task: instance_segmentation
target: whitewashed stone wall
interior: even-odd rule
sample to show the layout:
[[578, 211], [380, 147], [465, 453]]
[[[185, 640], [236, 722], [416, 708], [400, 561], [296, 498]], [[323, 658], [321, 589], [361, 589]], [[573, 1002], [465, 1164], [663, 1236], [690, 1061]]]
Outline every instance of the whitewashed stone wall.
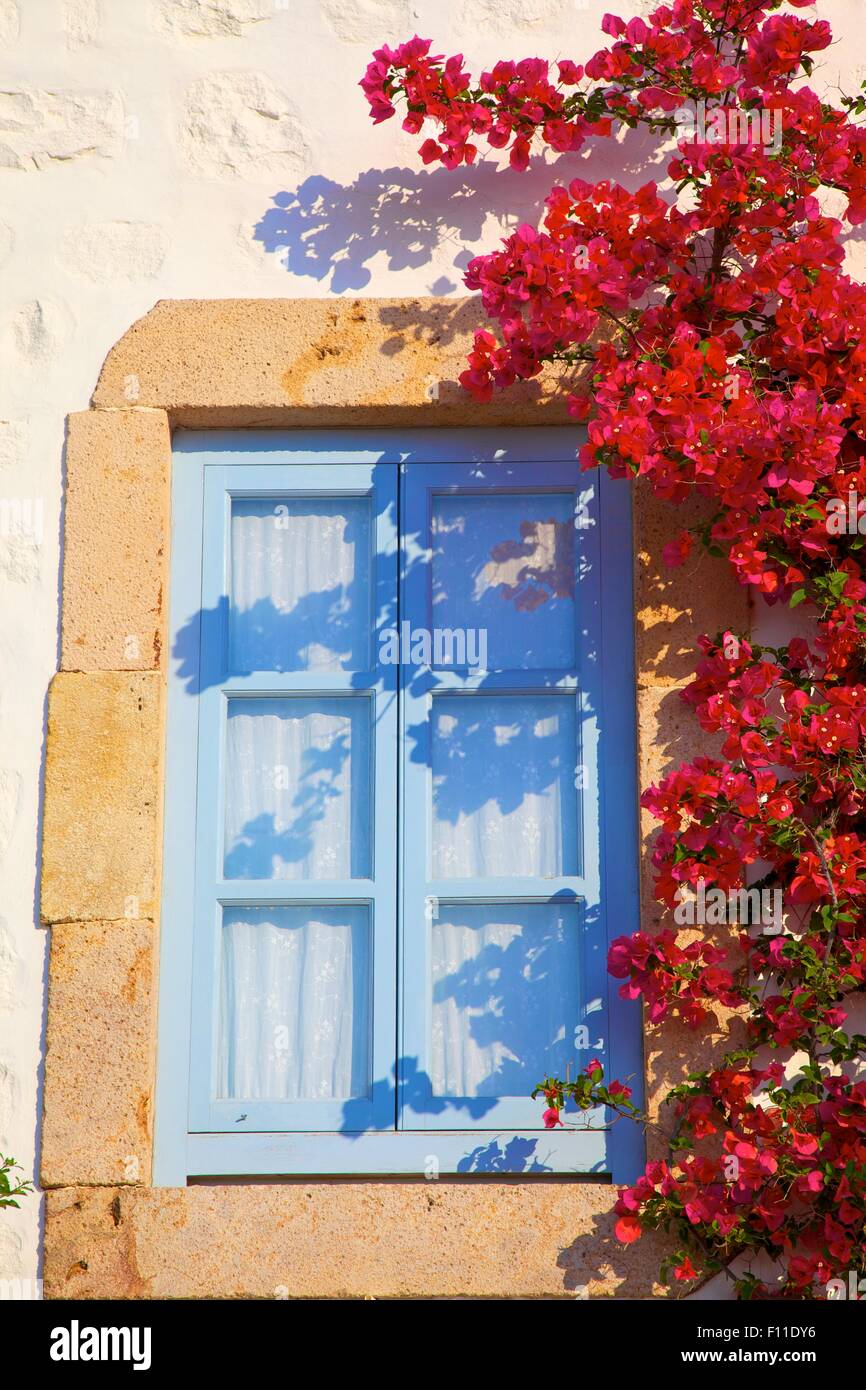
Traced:
[[[460, 292], [462, 270], [473, 251], [492, 245], [501, 226], [535, 218], [553, 176], [541, 164], [527, 175], [495, 174], [493, 164], [458, 173], [424, 170], [396, 121], [374, 130], [357, 84], [372, 46], [418, 33], [434, 36], [438, 51], [463, 51], [474, 65], [505, 56], [587, 57], [602, 41], [598, 25], [605, 9], [649, 13], [654, 0], [401, 0], [0, 0], [0, 795], [0, 1152], [14, 1154], [32, 1174], [37, 1143], [44, 992], [44, 941], [34, 912], [45, 691], [56, 665], [64, 416], [86, 406], [101, 364], [112, 343], [159, 298]], [[858, 86], [866, 71], [854, 67], [866, 27], [861, 0], [821, 0], [817, 10], [833, 22], [838, 43], [823, 59], [818, 79], [828, 89]], [[39, 1204], [33, 1197], [19, 1211], [0, 1212], [0, 1280], [38, 1278]], [[660, 152], [638, 135], [620, 148], [601, 144], [571, 164], [586, 177], [619, 175], [633, 182], [661, 172]]]

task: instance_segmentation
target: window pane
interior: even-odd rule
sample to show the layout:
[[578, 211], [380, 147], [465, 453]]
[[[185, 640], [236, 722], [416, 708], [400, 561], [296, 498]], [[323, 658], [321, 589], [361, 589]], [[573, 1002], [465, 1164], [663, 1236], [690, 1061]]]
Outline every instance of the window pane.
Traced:
[[225, 909], [223, 915], [217, 1096], [225, 1099], [338, 1100], [367, 1095], [370, 1085], [369, 1003], [370, 981], [369, 921], [366, 906], [301, 906]]
[[285, 880], [360, 877], [369, 876], [372, 815], [370, 800], [370, 709], [368, 699], [359, 697], [232, 698], [228, 703], [227, 727], [224, 877]]
[[439, 495], [434, 498], [432, 524], [432, 618], [434, 628], [486, 633], [488, 670], [548, 668], [571, 669], [575, 664], [574, 518], [573, 494], [503, 494], [493, 495]]
[[574, 1059], [574, 1028], [580, 1016], [579, 932], [581, 904], [478, 904], [459, 906], [440, 902], [438, 919], [432, 922], [432, 1026], [431, 1081], [435, 1096], [527, 1096], [546, 1074], [564, 1075], [566, 1064]]
[[499, 696], [476, 694], [433, 697], [432, 737], [433, 805], [432, 854], [434, 877], [558, 876], [579, 873], [576, 710], [574, 696]]
[[229, 618], [229, 662], [231, 672], [323, 670], [365, 670], [370, 668], [371, 618], [371, 513], [369, 498], [333, 497], [234, 498], [232, 502], [231, 531], [231, 598]]

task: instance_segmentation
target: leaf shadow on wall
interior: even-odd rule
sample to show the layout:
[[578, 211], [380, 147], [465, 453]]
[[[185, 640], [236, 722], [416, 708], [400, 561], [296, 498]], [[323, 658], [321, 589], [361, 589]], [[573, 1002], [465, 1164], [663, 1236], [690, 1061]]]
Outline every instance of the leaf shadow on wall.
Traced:
[[[461, 287], [464, 271], [473, 254], [491, 251], [498, 243], [497, 222], [512, 230], [524, 221], [537, 226], [544, 213], [544, 201], [553, 186], [577, 177], [622, 179], [628, 186], [645, 182], [647, 154], [632, 153], [636, 135], [631, 131], [623, 147], [607, 139], [569, 159], [546, 162], [540, 155], [524, 173], [500, 168], [490, 159], [454, 170], [401, 167], [363, 170], [349, 185], [313, 174], [294, 189], [277, 192], [252, 233], [268, 253], [279, 254], [288, 273], [326, 283], [332, 293], [364, 290], [372, 279], [371, 261], [383, 253], [389, 274], [428, 267], [438, 248], [448, 245], [454, 274], [444, 273], [423, 288], [428, 294], [450, 295]], [[466, 249], [467, 243], [478, 245], [478, 253]]]
[[[654, 1299], [661, 1296], [652, 1290], [657, 1278], [656, 1272], [662, 1260], [676, 1248], [675, 1238], [661, 1231], [646, 1233], [637, 1247], [622, 1245], [613, 1232], [618, 1218], [610, 1201], [609, 1209], [591, 1215], [591, 1227], [560, 1250], [556, 1263], [562, 1275], [564, 1291], [582, 1299], [590, 1299], [589, 1285], [592, 1280], [603, 1280], [607, 1284], [615, 1281], [615, 1293], [606, 1288], [604, 1296], [625, 1299]], [[681, 1286], [673, 1285], [668, 1294], [670, 1301], [678, 1301], [696, 1291], [691, 1285]]]
[[279, 254], [288, 273], [328, 282], [332, 293], [365, 289], [372, 279], [370, 264], [378, 254], [385, 254], [388, 273], [427, 267], [438, 246], [451, 243], [455, 276], [442, 275], [426, 288], [433, 294], [448, 294], [457, 289], [471, 254], [464, 245], [481, 240], [488, 217], [534, 220], [552, 182], [551, 170], [544, 164], [522, 176], [484, 163], [454, 171], [403, 168], [371, 169], [363, 172], [348, 186], [317, 174], [308, 178], [294, 190], [278, 192], [254, 230], [254, 237], [270, 253]]

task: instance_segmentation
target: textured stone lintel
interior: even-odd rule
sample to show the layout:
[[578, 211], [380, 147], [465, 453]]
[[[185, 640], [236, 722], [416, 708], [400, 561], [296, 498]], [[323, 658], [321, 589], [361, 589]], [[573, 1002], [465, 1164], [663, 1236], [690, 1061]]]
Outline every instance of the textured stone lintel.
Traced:
[[173, 425], [201, 428], [238, 427], [367, 427], [568, 423], [566, 396], [554, 371], [518, 385], [481, 406], [457, 383], [476, 329], [486, 323], [480, 299], [470, 298], [161, 301], [113, 347], [103, 367], [92, 401], [96, 407], [150, 406], [167, 411]]

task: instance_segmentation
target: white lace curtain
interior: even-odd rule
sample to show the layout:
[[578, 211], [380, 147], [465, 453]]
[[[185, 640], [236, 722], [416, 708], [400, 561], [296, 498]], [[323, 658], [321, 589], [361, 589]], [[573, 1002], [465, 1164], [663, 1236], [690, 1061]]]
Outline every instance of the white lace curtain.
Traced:
[[369, 926], [365, 906], [296, 906], [225, 909], [223, 918], [218, 1095], [228, 1098], [295, 1100], [341, 1100], [365, 1094], [369, 1083]]
[[363, 877], [369, 873], [371, 816], [369, 807], [370, 727], [369, 702], [364, 696], [237, 698], [230, 701], [227, 723], [226, 770], [225, 877], [286, 880]]
[[236, 498], [232, 505], [231, 542], [231, 599], [229, 629], [230, 668], [234, 672], [369, 669], [371, 638], [370, 560], [371, 552], [370, 500], [362, 497], [310, 498]]

